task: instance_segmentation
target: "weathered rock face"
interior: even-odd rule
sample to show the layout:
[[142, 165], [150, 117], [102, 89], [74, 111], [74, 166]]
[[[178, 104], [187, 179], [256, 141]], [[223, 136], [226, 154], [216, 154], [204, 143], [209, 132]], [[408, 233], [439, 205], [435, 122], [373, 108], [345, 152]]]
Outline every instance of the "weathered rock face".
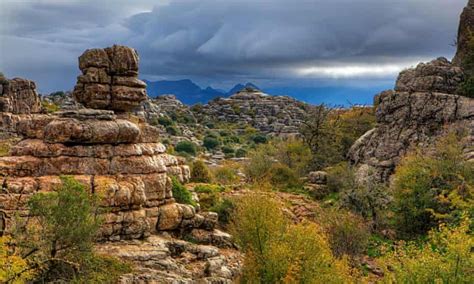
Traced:
[[36, 86], [34, 82], [24, 79], [20, 78], [16, 78], [9, 80], [8, 79], [0, 78], [0, 112], [6, 112], [14, 114], [24, 114], [39, 113], [41, 110], [41, 103], [39, 97], [36, 92]]
[[458, 31], [457, 43], [458, 49], [457, 47], [457, 52], [453, 60], [453, 64], [460, 66], [464, 58], [468, 52], [468, 44], [471, 34], [474, 30], [474, 0], [469, 0], [468, 4], [462, 13], [460, 19], [460, 23]]
[[421, 63], [415, 68], [402, 71], [399, 75], [396, 83], [395, 90], [401, 92], [437, 92], [450, 94], [454, 94], [460, 84], [464, 79], [464, 75], [462, 70], [460, 67], [452, 65], [446, 58], [439, 58], [428, 63]]
[[457, 69], [444, 59], [439, 59], [425, 64], [421, 64], [414, 69], [403, 71], [400, 75], [396, 85], [395, 91], [386, 91], [375, 97], [375, 104], [377, 105], [376, 116], [378, 124], [376, 128], [369, 131], [357, 140], [350, 150], [349, 157], [354, 164], [360, 165], [365, 164], [375, 169], [375, 175], [382, 181], [387, 181], [389, 177], [400, 160], [413, 146], [421, 146], [428, 147], [449, 127], [462, 127], [467, 128], [471, 136], [471, 146], [474, 145], [474, 99], [453, 94], [459, 77]]
[[202, 110], [198, 111], [196, 115], [200, 121], [206, 121], [206, 116], [215, 121], [219, 121], [242, 124], [242, 126], [249, 125], [264, 133], [279, 136], [294, 136], [299, 134], [298, 129], [301, 122], [304, 118], [310, 106], [293, 98], [284, 96], [271, 96], [253, 88], [248, 87], [233, 95], [228, 98], [219, 98], [214, 100], [203, 106]]
[[137, 78], [139, 57], [135, 50], [129, 47], [114, 45], [115, 46], [103, 49], [90, 49], [85, 51], [79, 58], [79, 67], [83, 74], [79, 76], [73, 94], [77, 101], [90, 108], [114, 110], [119, 111], [130, 111], [139, 106], [142, 101], [146, 100], [146, 84]]

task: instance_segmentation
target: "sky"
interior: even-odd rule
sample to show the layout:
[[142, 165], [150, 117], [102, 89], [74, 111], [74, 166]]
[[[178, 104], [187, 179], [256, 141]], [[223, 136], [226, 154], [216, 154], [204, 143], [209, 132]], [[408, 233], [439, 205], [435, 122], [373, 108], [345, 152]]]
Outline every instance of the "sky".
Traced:
[[455, 51], [453, 44], [456, 37], [459, 15], [468, 0], [225, 0], [132, 0], [128, 1], [120, 0], [0, 0], [0, 70], [8, 77], [23, 77], [36, 81], [40, 93], [72, 89], [79, 71], [77, 59], [85, 49], [121, 44], [135, 48], [140, 56], [140, 78], [151, 80], [190, 78], [203, 87], [210, 86], [220, 89], [229, 89], [237, 83], [253, 82], [264, 89], [280, 94], [304, 93], [308, 100], [331, 99], [332, 94], [345, 98], [345, 94], [357, 102], [359, 92], [373, 93], [393, 87], [398, 71], [441, 56], [451, 59]]

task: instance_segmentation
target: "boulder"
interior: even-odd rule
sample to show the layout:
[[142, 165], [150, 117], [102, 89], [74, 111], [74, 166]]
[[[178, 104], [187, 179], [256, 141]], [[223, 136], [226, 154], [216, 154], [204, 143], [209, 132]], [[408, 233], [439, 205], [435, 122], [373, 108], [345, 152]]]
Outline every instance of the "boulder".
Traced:
[[79, 58], [79, 67], [83, 74], [78, 77], [73, 94], [76, 100], [89, 108], [114, 110], [117, 111], [130, 111], [138, 107], [142, 101], [146, 100], [147, 96], [146, 91], [146, 84], [137, 78], [139, 58], [137, 53], [134, 49], [124, 46], [115, 45], [104, 49], [90, 49], [83, 53]]
[[396, 82], [395, 91], [404, 92], [437, 92], [449, 94], [454, 94], [456, 91], [459, 85], [464, 79], [464, 74], [461, 68], [452, 64], [445, 58], [441, 57], [428, 63], [421, 63], [414, 68], [405, 70], [400, 73]]

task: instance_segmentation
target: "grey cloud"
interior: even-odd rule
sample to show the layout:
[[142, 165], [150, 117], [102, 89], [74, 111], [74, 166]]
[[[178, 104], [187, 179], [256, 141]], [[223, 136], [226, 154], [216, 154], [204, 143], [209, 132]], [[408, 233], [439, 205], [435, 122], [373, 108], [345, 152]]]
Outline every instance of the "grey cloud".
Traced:
[[[333, 66], [365, 64], [405, 64], [437, 56], [451, 56], [455, 49], [450, 45], [455, 37], [459, 13], [467, 0], [312, 0], [212, 1], [208, 0], [192, 1], [150, 1], [43, 1], [15, 3], [9, 1], [0, 3], [0, 8], [4, 8], [0, 15], [0, 69], [15, 75], [29, 75], [47, 90], [55, 89], [59, 81], [63, 80], [62, 85], [72, 86], [77, 73], [76, 60], [84, 49], [109, 45], [115, 43], [125, 44], [135, 47], [140, 53], [142, 75], [151, 78], [170, 78], [189, 77], [208, 82], [233, 81], [255, 79], [267, 82], [298, 79], [292, 70], [309, 66]], [[40, 64], [41, 68], [31, 67]], [[29, 61], [21, 60], [25, 56]]]

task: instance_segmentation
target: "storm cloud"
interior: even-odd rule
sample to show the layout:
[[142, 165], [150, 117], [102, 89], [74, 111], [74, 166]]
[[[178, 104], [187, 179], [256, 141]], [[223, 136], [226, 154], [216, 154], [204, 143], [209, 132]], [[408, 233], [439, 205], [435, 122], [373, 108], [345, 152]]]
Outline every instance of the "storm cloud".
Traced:
[[227, 87], [237, 82], [253, 81], [269, 87], [314, 82], [324, 84], [335, 80], [381, 82], [395, 77], [401, 69], [438, 56], [452, 57], [459, 15], [468, 0], [312, 0], [212, 1], [208, 0], [190, 1], [58, 1], [0, 1], [0, 70], [10, 77], [21, 76], [36, 80], [41, 91], [71, 89], [78, 73], [77, 57], [87, 48], [108, 46], [115, 43], [128, 45], [137, 49], [141, 58], [141, 77], [148, 79], [172, 79], [191, 78], [204, 85], [211, 84], [215, 87]]

